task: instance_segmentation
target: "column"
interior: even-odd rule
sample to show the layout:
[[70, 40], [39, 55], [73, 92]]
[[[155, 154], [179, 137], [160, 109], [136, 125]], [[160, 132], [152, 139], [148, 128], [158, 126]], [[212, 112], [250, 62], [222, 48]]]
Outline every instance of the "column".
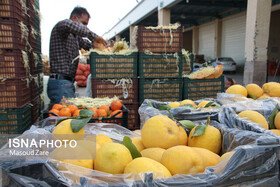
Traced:
[[266, 81], [267, 67], [267, 50], [269, 35], [269, 31], [271, 11], [271, 6], [272, 0], [248, 0], [247, 11], [246, 26], [245, 49], [245, 53], [246, 61], [244, 69], [244, 77], [243, 81], [244, 85], [251, 83], [255, 83], [261, 86]]
[[193, 47], [192, 45], [192, 51], [194, 54], [198, 54], [199, 44], [199, 28], [198, 26], [194, 26], [193, 28], [192, 35], [193, 33], [192, 41], [193, 39], [192, 43]]
[[170, 9], [166, 8], [164, 8], [159, 10], [158, 11], [158, 25], [167, 26], [170, 24]]
[[132, 49], [136, 48], [137, 40], [137, 29], [136, 25], [131, 25], [129, 29], [130, 29], [130, 46]]
[[216, 19], [215, 22], [215, 44], [214, 49], [215, 57], [220, 57], [221, 55], [221, 48], [222, 32], [222, 20], [220, 19]]

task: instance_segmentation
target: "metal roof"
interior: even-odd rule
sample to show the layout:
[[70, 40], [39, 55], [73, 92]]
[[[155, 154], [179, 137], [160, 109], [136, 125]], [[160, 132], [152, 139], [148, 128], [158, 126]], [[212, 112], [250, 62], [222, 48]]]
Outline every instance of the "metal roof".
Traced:
[[[127, 41], [129, 41], [129, 26], [134, 24], [138, 25], [151, 26], [157, 26], [158, 22], [158, 9], [165, 8], [170, 8], [171, 19], [171, 23], [179, 22], [185, 29], [194, 26], [202, 24], [216, 19], [221, 18], [247, 10], [247, 0], [158, 0], [160, 1], [152, 0], [143, 0], [133, 9], [121, 20], [107, 32], [102, 36], [107, 39], [112, 39], [115, 35], [120, 34], [122, 38], [126, 38]], [[272, 5], [279, 4], [280, 0], [272, 0]]]

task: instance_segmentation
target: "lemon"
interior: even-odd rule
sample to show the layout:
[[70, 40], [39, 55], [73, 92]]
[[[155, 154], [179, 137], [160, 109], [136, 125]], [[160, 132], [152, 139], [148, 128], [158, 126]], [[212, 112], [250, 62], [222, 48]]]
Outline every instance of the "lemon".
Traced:
[[264, 94], [257, 99], [263, 99], [271, 96], [267, 95], [269, 94], [263, 93]]
[[261, 87], [256, 84], [248, 84], [246, 87], [248, 95], [252, 96], [253, 97], [258, 98], [262, 96], [263, 95], [263, 91]]
[[124, 171], [125, 174], [132, 173], [137, 173], [135, 174], [146, 172], [154, 172], [153, 174], [154, 178], [162, 178], [171, 177], [171, 174], [168, 169], [159, 162], [156, 161], [149, 158], [143, 157], [139, 157], [130, 162], [125, 168]]
[[179, 141], [179, 129], [176, 123], [166, 116], [154, 116], [146, 121], [141, 131], [143, 145], [147, 148], [154, 147], [159, 147], [165, 149], [169, 148], [170, 147], [178, 145]]
[[136, 130], [132, 131], [136, 134], [140, 135], [141, 137], [141, 130], [137, 129], [139, 130]]
[[171, 102], [173, 103], [169, 103], [168, 106], [172, 107], [170, 108], [179, 107], [180, 105], [180, 103], [178, 102]]
[[105, 135], [101, 134], [99, 135], [97, 135], [96, 138], [96, 142], [101, 146], [102, 146], [108, 143], [112, 143], [113, 142], [111, 138]]
[[275, 82], [270, 82], [263, 84], [262, 88], [264, 92], [265, 93], [269, 93], [272, 88], [280, 85], [279, 83]]
[[178, 126], [179, 130], [179, 141], [178, 145], [187, 145], [188, 140], [188, 136], [185, 130], [182, 126]]
[[154, 148], [149, 148], [145, 149], [140, 152], [142, 156], [142, 157], [146, 157], [152, 159], [156, 161], [161, 162], [162, 154], [164, 153], [165, 149], [156, 147]]
[[178, 145], [180, 146], [175, 146], [168, 149], [164, 152], [162, 156], [161, 163], [170, 171], [172, 175], [179, 174], [187, 174], [203, 172], [205, 168], [204, 165], [203, 160], [201, 159], [199, 154], [190, 147], [186, 146]]
[[49, 157], [57, 160], [72, 164], [90, 169], [93, 169], [93, 156], [88, 150], [83, 147], [79, 145], [76, 146], [76, 147], [64, 146], [54, 149], [54, 151], [50, 153]]
[[278, 112], [275, 117], [274, 120], [275, 127], [280, 130], [280, 112]]
[[145, 148], [142, 141], [141, 137], [132, 137], [131, 139], [133, 144], [137, 147], [138, 151], [140, 152]]
[[99, 144], [89, 140], [78, 140], [77, 142], [77, 146], [78, 145], [84, 148], [89, 152], [90, 152], [94, 159], [96, 156], [96, 152], [101, 146]]
[[108, 143], [104, 145], [97, 151], [96, 155], [96, 159], [94, 161], [94, 169], [100, 171], [109, 173], [114, 174], [122, 174], [127, 164], [132, 161], [132, 157], [129, 150], [123, 145], [118, 143]]
[[59, 139], [62, 140], [80, 140], [84, 138], [84, 135], [85, 133], [83, 128], [79, 131], [75, 133], [72, 130], [71, 123], [72, 119], [68, 119], [59, 123], [54, 129], [52, 133], [53, 134]]
[[267, 130], [269, 129], [268, 123], [267, 122], [264, 116], [258, 112], [250, 110], [246, 110], [241, 112], [237, 115], [242, 118], [248, 118], [249, 120], [261, 125], [261, 126]]
[[204, 107], [211, 101], [203, 101], [199, 103], [197, 107], [198, 108]]
[[196, 136], [192, 137], [194, 133], [197, 126], [192, 129], [189, 135], [188, 144], [188, 146], [193, 147], [198, 147], [207, 149], [217, 154], [220, 152], [221, 146], [221, 135], [220, 131], [216, 128], [212, 126], [208, 125], [205, 130], [204, 134], [203, 134], [200, 136]]
[[229, 87], [226, 91], [226, 93], [233, 94], [239, 94], [245, 96], [243, 97], [247, 97], [247, 90], [244, 86], [237, 84], [235, 85], [233, 85]]
[[278, 129], [273, 129], [269, 130], [271, 131], [277, 135], [280, 136], [280, 130]]
[[186, 100], [181, 101], [180, 106], [189, 104], [193, 106], [194, 107], [198, 106], [194, 103], [195, 102], [189, 99], [184, 99]]
[[205, 168], [211, 166], [215, 166], [220, 162], [221, 158], [220, 156], [213, 152], [208, 150], [209, 149], [200, 148], [196, 147], [192, 147], [192, 149], [193, 149], [198, 152], [198, 153], [202, 159], [204, 164], [204, 166]]

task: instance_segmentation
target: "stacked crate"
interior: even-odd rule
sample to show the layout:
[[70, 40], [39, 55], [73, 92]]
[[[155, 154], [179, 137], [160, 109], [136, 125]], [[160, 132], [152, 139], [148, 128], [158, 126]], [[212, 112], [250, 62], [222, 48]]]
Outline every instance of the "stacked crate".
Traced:
[[170, 29], [157, 28], [157, 27], [152, 28], [140, 26], [138, 28], [137, 42], [137, 46], [139, 51], [139, 74], [140, 78], [139, 83], [139, 103], [141, 103], [146, 99], [154, 99], [160, 101], [177, 101], [182, 99], [182, 73], [183, 69], [187, 71], [186, 65], [183, 60], [182, 53], [182, 28]]
[[30, 94], [30, 77], [29, 79], [30, 71], [30, 66], [28, 58], [28, 37], [29, 33], [28, 28], [27, 3], [23, 0], [2, 0], [0, 3], [0, 65], [0, 117], [0, 134], [13, 133], [21, 133], [31, 125], [31, 116], [30, 103], [31, 99]]
[[31, 80], [31, 85], [30, 83], [31, 91], [31, 100], [32, 108], [31, 106], [32, 123], [34, 123], [38, 121], [42, 116], [40, 116], [40, 111], [44, 109], [43, 87], [43, 66], [41, 56], [41, 40], [40, 21], [39, 4], [39, 0], [27, 0], [28, 14], [28, 19], [29, 41], [29, 48], [28, 55], [30, 64]]
[[129, 110], [128, 115], [128, 124], [127, 128], [132, 129], [139, 129], [139, 125], [138, 106], [139, 108], [138, 99], [138, 88], [137, 67], [138, 53], [134, 52], [128, 55], [102, 55], [95, 52], [92, 52], [90, 56], [91, 82], [92, 96], [93, 98], [100, 97], [100, 98], [107, 97], [112, 97], [117, 96], [122, 102]]

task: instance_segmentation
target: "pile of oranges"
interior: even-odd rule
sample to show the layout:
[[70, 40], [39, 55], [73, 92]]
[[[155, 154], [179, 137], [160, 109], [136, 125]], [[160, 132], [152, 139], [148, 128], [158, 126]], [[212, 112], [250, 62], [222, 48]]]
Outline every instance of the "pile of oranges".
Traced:
[[[122, 117], [122, 104], [119, 100], [115, 100], [111, 102], [110, 106], [106, 105], [102, 105], [98, 108], [93, 107], [91, 108], [86, 108], [92, 110], [94, 113], [92, 117], [92, 118], [107, 117], [113, 117], [111, 116], [118, 117]], [[59, 104], [54, 104], [51, 110], [49, 110], [49, 116], [55, 116], [50, 113], [53, 113], [59, 116], [64, 117], [74, 117], [78, 116], [81, 109], [84, 109], [84, 107], [80, 108], [79, 109], [76, 105], [72, 104], [66, 106]]]

